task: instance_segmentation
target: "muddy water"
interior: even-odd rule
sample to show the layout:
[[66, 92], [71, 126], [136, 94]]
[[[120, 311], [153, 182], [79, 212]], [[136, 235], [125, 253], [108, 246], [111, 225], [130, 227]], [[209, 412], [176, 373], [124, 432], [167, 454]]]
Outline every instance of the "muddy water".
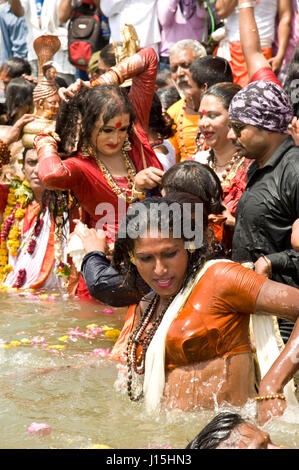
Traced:
[[[120, 309], [109, 310], [99, 304], [77, 302], [55, 296], [22, 296], [14, 294], [0, 293], [0, 449], [77, 449], [96, 448], [99, 444], [119, 449], [166, 448], [183, 448], [221, 409], [209, 412], [162, 414], [158, 417], [145, 416], [142, 404], [131, 403], [124, 392], [115, 389], [114, 384], [118, 373], [115, 363], [104, 357], [114, 344], [113, 334], [122, 327], [125, 311]], [[283, 416], [263, 428], [270, 433], [273, 443], [299, 449], [299, 418], [290, 410]], [[27, 430], [32, 423], [47, 424], [50, 428], [50, 434], [41, 437]], [[245, 417], [254, 418], [255, 404], [250, 402], [239, 411]]]

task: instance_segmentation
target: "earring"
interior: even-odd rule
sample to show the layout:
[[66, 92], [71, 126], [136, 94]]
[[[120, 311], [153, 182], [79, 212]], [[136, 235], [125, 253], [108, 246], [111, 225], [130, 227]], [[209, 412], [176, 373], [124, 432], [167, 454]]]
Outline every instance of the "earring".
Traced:
[[130, 251], [127, 253], [129, 254], [130, 262], [134, 265], [136, 265], [136, 261], [134, 256], [132, 252]]
[[191, 252], [191, 254], [195, 252], [196, 248], [195, 250], [194, 242], [189, 242], [189, 247], [187, 248], [189, 252], [190, 254]]
[[128, 135], [129, 134], [127, 134], [123, 144], [122, 149], [127, 152], [131, 150], [132, 148]]

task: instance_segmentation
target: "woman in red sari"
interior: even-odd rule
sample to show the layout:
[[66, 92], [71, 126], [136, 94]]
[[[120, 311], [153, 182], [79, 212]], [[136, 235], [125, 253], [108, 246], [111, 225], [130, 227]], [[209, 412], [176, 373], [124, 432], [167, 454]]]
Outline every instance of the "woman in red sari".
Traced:
[[[35, 142], [39, 160], [39, 177], [47, 189], [58, 190], [71, 190], [86, 216], [85, 221], [89, 227], [103, 228], [106, 232], [108, 244], [113, 244], [118, 227], [118, 223], [125, 214], [129, 204], [139, 198], [145, 197], [145, 190], [155, 187], [160, 181], [163, 172], [162, 167], [150, 145], [146, 134], [154, 91], [157, 66], [157, 56], [152, 48], [144, 49], [113, 67], [95, 81], [88, 87], [84, 87], [67, 102], [62, 103], [57, 120], [56, 130], [60, 138], [59, 144], [51, 135], [40, 135], [35, 138]], [[129, 93], [120, 85], [132, 77], [132, 83]]]
[[238, 149], [232, 141], [227, 138], [228, 130], [228, 111], [229, 105], [234, 95], [241, 89], [239, 85], [228, 83], [218, 83], [210, 88], [202, 94], [199, 110], [199, 131], [204, 137], [209, 150], [203, 150], [194, 155], [194, 160], [208, 165], [215, 171], [219, 178], [221, 183], [223, 194], [223, 205], [227, 208], [222, 214], [227, 217], [226, 224], [226, 236], [225, 247], [230, 252], [235, 221], [235, 215], [238, 202], [246, 186], [247, 180], [247, 172], [250, 162], [250, 160], [238, 155]]

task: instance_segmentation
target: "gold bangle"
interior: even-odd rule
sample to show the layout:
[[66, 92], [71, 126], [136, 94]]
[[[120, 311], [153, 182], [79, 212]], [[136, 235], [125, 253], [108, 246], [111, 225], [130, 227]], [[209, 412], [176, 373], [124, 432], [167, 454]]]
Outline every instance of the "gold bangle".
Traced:
[[284, 394], [268, 394], [270, 395], [260, 396], [256, 396], [255, 399], [257, 401], [267, 400], [271, 399], [275, 399], [286, 400], [286, 398]]

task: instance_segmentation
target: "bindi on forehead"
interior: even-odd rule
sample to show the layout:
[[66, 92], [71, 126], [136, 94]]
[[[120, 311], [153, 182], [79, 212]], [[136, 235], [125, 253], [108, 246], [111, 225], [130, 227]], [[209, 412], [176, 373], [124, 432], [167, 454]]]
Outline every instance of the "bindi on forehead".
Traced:
[[117, 129], [121, 127], [122, 127], [122, 123], [123, 122], [120, 121], [116, 122], [115, 126]]

